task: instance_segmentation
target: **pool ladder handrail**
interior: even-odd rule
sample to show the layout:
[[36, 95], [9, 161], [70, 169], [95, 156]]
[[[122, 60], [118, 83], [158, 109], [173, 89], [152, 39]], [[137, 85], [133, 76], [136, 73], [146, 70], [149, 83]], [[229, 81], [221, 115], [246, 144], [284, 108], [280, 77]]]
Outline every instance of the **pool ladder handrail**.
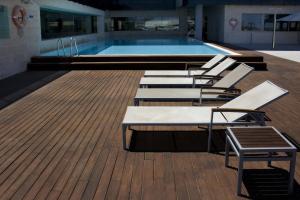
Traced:
[[[77, 40], [75, 38], [71, 37], [70, 40], [70, 56], [75, 56], [79, 56], [79, 52], [77, 44]], [[75, 48], [76, 53], [73, 55], [73, 43]]]
[[60, 50], [62, 46], [62, 48], [64, 57], [65, 55], [66, 57], [65, 47], [62, 39], [61, 38], [57, 40], [57, 55], [60, 56]]

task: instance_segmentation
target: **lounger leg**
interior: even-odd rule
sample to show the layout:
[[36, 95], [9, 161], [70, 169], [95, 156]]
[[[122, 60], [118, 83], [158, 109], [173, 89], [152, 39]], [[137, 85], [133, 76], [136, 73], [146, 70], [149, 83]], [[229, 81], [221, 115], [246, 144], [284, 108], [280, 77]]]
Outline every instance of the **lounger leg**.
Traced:
[[212, 132], [212, 124], [210, 124], [208, 128], [209, 129], [208, 138], [208, 150], [206, 151], [210, 152], [211, 150], [211, 146]]
[[139, 99], [134, 99], [134, 106], [139, 106]]
[[294, 177], [295, 172], [296, 156], [296, 152], [293, 152], [291, 155], [292, 159], [291, 157], [290, 166], [290, 171], [289, 180], [289, 184], [288, 193], [291, 194], [293, 193], [293, 189]]
[[243, 172], [243, 158], [241, 154], [239, 158], [238, 174], [237, 190], [237, 195], [241, 195], [242, 182]]
[[209, 131], [208, 135], [209, 133], [208, 138], [208, 152], [210, 152], [211, 148], [212, 133], [212, 129], [214, 116], [214, 112], [211, 113], [211, 118], [210, 123], [208, 127], [209, 130], [208, 133]]
[[127, 150], [126, 137], [126, 135], [127, 125], [122, 124], [124, 125], [122, 125], [122, 129], [123, 143], [123, 149], [126, 150]]
[[[268, 160], [267, 164], [268, 162], [268, 167], [271, 167], [272, 162], [271, 159], [269, 160]], [[268, 155], [270, 159], [272, 157], [272, 153], [270, 152], [268, 154], [270, 155]]]
[[202, 93], [202, 88], [200, 88], [200, 94], [199, 103], [201, 106], [202, 102], [202, 97], [203, 91]]
[[226, 136], [226, 140], [225, 151], [225, 167], [228, 167], [229, 165], [229, 152], [230, 146], [229, 145], [228, 136]]
[[193, 78], [193, 86], [192, 86], [194, 89], [196, 85], [196, 81], [194, 77]]

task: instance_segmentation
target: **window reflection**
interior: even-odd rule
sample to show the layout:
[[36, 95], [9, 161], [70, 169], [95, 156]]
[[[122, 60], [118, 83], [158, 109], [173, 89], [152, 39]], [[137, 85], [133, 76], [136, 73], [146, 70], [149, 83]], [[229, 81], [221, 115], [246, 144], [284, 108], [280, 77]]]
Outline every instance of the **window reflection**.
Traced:
[[8, 10], [6, 6], [4, 6], [0, 5], [0, 39], [5, 39], [9, 38], [10, 33], [9, 32], [9, 27]]
[[112, 17], [114, 18], [106, 19], [106, 31], [178, 31], [179, 29], [179, 18], [177, 17], [154, 17], [150, 18], [140, 17]]
[[41, 15], [42, 39], [49, 39], [69, 36], [80, 35], [86, 34], [97, 33], [97, 17], [95, 16], [83, 15], [64, 12], [61, 12], [49, 10], [41, 10]]
[[272, 14], [267, 14], [266, 16], [265, 14], [264, 21], [264, 30], [267, 31], [273, 31], [274, 27], [274, 15]]
[[245, 31], [261, 31], [263, 26], [263, 21], [262, 19], [263, 15], [261, 14], [243, 14], [242, 17], [242, 30]]
[[[288, 31], [289, 22], [282, 22], [278, 21], [276, 25], [276, 30], [279, 31]], [[282, 18], [288, 16], [288, 14], [278, 14], [276, 18], [277, 20]]]
[[[268, 31], [273, 31], [274, 27], [274, 14], [243, 14], [242, 17], [242, 30], [245, 31], [263, 31], [261, 30]], [[300, 22], [291, 22], [277, 21], [276, 26], [276, 31], [300, 31]], [[277, 13], [276, 18], [278, 20], [289, 15], [290, 14], [278, 14]]]

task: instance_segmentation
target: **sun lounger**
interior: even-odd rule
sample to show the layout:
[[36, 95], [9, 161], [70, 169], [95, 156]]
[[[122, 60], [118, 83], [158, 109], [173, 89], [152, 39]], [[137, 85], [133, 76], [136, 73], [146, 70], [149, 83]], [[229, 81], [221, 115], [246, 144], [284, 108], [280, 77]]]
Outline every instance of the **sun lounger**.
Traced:
[[220, 55], [217, 55], [202, 66], [197, 68], [197, 69], [188, 68], [185, 70], [146, 70], [144, 76], [147, 77], [163, 77], [167, 76], [174, 77], [186, 77], [190, 75], [191, 74], [201, 74], [208, 70], [213, 68], [214, 67], [220, 62], [225, 59], [226, 56], [224, 55], [218, 54]]
[[134, 103], [137, 107], [141, 101], [197, 101], [201, 104], [203, 100], [229, 100], [236, 97], [238, 94], [239, 96], [241, 91], [233, 88], [238, 82], [244, 78], [254, 70], [253, 68], [245, 64], [241, 64], [236, 68], [210, 87], [203, 89], [205, 88], [139, 88], [136, 95], [134, 99]]
[[203, 106], [199, 107], [192, 106], [188, 107], [162, 106], [140, 106], [142, 107], [134, 106], [129, 106], [124, 117], [122, 124], [123, 144], [123, 148], [127, 150], [126, 139], [126, 130], [132, 126], [174, 126], [178, 125], [187, 126], [208, 126], [209, 130], [208, 141], [208, 151], [210, 151], [213, 125], [265, 125], [265, 117], [264, 112], [257, 110], [269, 104], [275, 100], [287, 94], [287, 90], [283, 89], [269, 81], [266, 81], [238, 97], [225, 104], [220, 107], [207, 107]]
[[140, 86], [143, 87], [191, 87], [195, 87], [201, 85], [209, 85], [212, 79], [220, 77], [218, 76], [236, 62], [236, 61], [230, 58], [227, 58], [227, 59], [223, 61], [215, 67], [201, 75], [196, 75], [202, 77], [142, 77], [140, 82]]

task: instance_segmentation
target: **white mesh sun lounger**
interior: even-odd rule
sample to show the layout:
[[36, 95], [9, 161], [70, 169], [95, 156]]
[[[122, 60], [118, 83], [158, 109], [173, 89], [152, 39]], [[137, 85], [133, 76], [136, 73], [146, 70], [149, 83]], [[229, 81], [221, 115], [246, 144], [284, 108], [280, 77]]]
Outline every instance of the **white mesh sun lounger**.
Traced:
[[255, 69], [245, 64], [241, 64], [232, 71], [227, 74], [221, 79], [209, 88], [201, 89], [203, 88], [139, 88], [134, 99], [134, 103], [137, 107], [141, 101], [199, 101], [200, 104], [204, 100], [230, 100], [240, 94], [236, 90], [232, 89], [238, 82], [244, 78]]
[[[176, 126], [180, 125], [187, 126], [208, 126], [209, 130], [208, 141], [208, 151], [210, 151], [212, 132], [212, 125], [239, 125], [243, 124], [248, 125], [265, 125], [264, 116], [264, 112], [257, 110], [267, 105], [277, 99], [287, 94], [287, 90], [283, 89], [269, 81], [266, 81], [243, 94], [220, 107], [204, 107], [206, 106], [197, 107], [189, 106], [191, 107], [153, 106], [148, 107], [146, 106], [129, 106], [124, 117], [122, 124], [123, 144], [123, 148], [127, 150], [126, 139], [126, 131], [128, 127], [135, 126]], [[245, 116], [249, 116], [246, 119]]]
[[174, 77], [184, 77], [194, 74], [201, 74], [210, 69], [214, 67], [225, 58], [225, 55], [218, 54], [220, 55], [217, 55], [202, 66], [198, 69], [200, 70], [146, 70], [144, 76], [147, 77], [156, 77], [158, 76], [163, 77], [167, 76]]
[[[192, 87], [202, 85], [207, 85], [212, 80], [210, 79], [194, 79], [194, 77], [142, 77], [140, 81], [140, 86], [143, 87], [149, 87], [147, 86], [154, 87], [177, 87]], [[236, 61], [230, 58], [227, 58], [227, 59], [223, 61], [215, 67], [203, 74], [203, 75], [211, 77], [214, 77], [219, 75], [235, 63]]]

